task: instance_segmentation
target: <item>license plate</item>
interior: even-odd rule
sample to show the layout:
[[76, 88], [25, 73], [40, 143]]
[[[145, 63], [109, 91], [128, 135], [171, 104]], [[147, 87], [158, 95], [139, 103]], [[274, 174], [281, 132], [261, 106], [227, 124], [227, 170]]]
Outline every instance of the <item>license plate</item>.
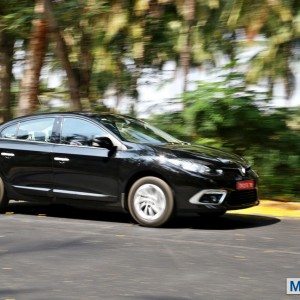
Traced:
[[250, 190], [255, 188], [255, 181], [253, 180], [245, 180], [243, 181], [238, 181], [236, 184], [236, 189], [239, 190]]

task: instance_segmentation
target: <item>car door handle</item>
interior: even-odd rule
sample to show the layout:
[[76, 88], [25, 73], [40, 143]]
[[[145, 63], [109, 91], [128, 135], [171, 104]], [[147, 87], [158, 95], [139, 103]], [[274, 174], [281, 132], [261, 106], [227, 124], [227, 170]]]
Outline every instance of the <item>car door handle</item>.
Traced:
[[69, 162], [69, 158], [58, 157], [54, 157], [54, 160], [62, 163], [67, 162]]
[[14, 153], [2, 152], [1, 151], [1, 156], [7, 157], [8, 158], [13, 157], [16, 155]]

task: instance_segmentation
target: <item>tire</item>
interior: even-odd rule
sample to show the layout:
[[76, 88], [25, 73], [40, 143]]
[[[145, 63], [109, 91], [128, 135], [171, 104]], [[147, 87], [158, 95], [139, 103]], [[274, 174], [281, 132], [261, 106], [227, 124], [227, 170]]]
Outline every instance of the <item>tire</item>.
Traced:
[[148, 177], [144, 177], [136, 181], [132, 186], [129, 192], [128, 197], [128, 207], [131, 215], [140, 225], [150, 227], [157, 227], [161, 226], [167, 222], [172, 215], [174, 208], [174, 200], [173, 193], [170, 187], [166, 182], [159, 178], [150, 176]]
[[3, 180], [0, 177], [0, 212], [1, 214], [5, 213], [8, 205], [8, 201], [9, 202], [6, 194], [5, 187]]

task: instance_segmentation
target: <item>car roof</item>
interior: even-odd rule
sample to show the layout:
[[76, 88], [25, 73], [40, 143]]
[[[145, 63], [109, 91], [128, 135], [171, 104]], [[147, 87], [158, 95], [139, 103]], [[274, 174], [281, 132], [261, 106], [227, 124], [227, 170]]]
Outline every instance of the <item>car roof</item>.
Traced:
[[108, 112], [95, 113], [89, 112], [49, 112], [47, 113], [40, 113], [22, 116], [15, 118], [1, 124], [0, 125], [0, 126], [13, 122], [20, 120], [23, 120], [41, 116], [83, 116], [91, 118], [96, 117], [103, 117], [107, 116], [124, 117], [133, 119], [135, 119], [129, 116], [119, 114], [115, 114]]

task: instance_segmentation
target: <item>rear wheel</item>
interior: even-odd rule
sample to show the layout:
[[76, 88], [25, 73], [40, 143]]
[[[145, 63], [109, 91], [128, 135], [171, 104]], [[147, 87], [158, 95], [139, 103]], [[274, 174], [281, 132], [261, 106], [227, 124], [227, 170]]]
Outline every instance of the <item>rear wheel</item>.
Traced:
[[8, 199], [6, 193], [4, 184], [2, 179], [0, 177], [0, 213], [5, 213], [7, 208], [8, 203]]
[[141, 225], [151, 227], [157, 227], [162, 225], [166, 223], [170, 218], [173, 212], [174, 206], [174, 199], [172, 191], [170, 187], [166, 182], [159, 178], [150, 176], [148, 177], [144, 177], [136, 181], [132, 186], [129, 192], [128, 199], [128, 204], [129, 210], [133, 218]]

